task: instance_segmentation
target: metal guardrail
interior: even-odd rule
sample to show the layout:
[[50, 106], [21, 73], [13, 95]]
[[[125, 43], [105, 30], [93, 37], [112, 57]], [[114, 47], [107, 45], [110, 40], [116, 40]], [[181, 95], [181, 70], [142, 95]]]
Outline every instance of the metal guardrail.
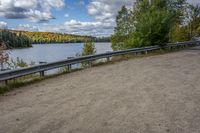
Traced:
[[200, 41], [191, 41], [189, 42], [182, 42], [174, 44], [168, 44], [163, 47], [159, 46], [151, 46], [139, 48], [130, 49], [119, 51], [109, 52], [100, 54], [85, 56], [69, 59], [59, 61], [55, 62], [42, 64], [29, 67], [12, 70], [1, 72], [0, 73], [0, 81], [4, 81], [20, 77], [36, 73], [40, 73], [41, 76], [44, 76], [44, 71], [45, 71], [62, 67], [66, 66], [70, 66], [74, 64], [82, 63], [88, 61], [93, 61], [98, 59], [107, 58], [114, 56], [124, 55], [132, 53], [138, 53], [145, 52], [146, 54], [150, 51], [159, 50], [157, 49], [166, 48], [172, 49], [175, 48], [192, 46], [196, 46], [200, 45]]

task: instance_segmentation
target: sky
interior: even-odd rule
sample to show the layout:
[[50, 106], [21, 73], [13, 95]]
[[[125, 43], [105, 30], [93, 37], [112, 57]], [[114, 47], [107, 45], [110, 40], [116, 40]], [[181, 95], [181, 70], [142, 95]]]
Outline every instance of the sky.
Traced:
[[[0, 0], [0, 28], [3, 29], [24, 30], [29, 31], [41, 31], [58, 32], [65, 33], [82, 35], [101, 36], [108, 36], [112, 34], [115, 26], [115, 18], [119, 9], [124, 5], [128, 7], [132, 7], [135, 0]], [[188, 0], [189, 3], [195, 4], [200, 4], [200, 0]]]

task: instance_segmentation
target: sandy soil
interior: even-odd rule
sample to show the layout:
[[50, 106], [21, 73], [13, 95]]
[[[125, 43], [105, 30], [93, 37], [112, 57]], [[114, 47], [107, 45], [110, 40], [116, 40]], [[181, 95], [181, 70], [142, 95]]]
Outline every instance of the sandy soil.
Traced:
[[193, 48], [193, 49], [162, 55], [128, 60], [109, 65], [100, 66], [64, 75], [27, 86], [8, 93], [6, 96], [0, 96], [0, 133], [168, 133], [200, 133], [200, 48]]

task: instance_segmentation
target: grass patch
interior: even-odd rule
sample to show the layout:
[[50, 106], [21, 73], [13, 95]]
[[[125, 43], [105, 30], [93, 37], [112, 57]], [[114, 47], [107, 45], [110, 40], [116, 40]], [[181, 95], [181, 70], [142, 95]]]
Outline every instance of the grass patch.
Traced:
[[22, 86], [29, 85], [31, 83], [35, 83], [40, 81], [44, 78], [38, 78], [40, 77], [36, 78], [31, 79], [33, 80], [25, 81], [21, 80], [20, 82], [20, 80], [14, 81], [8, 81], [8, 82], [7, 86], [6, 84], [1, 86], [0, 87], [0, 94], [4, 94], [4, 93], [12, 90], [18, 88]]
[[73, 69], [70, 71], [68, 71], [66, 70], [56, 74], [44, 76], [45, 77], [40, 77], [39, 74], [24, 76], [16, 79], [8, 80], [7, 84], [4, 83], [6, 82], [0, 82], [0, 95], [1, 95], [12, 90], [19, 88], [23, 86], [29, 85], [35, 83], [48, 79], [57, 77], [58, 76], [69, 73], [75, 72], [84, 69], [82, 68], [76, 68], [78, 69]]

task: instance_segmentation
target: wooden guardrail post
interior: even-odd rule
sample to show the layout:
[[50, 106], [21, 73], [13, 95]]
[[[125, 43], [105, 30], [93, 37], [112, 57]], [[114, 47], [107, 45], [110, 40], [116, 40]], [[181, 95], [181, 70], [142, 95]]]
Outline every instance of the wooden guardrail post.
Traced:
[[[68, 71], [71, 71], [72, 67], [72, 64], [68, 64], [70, 65], [67, 65]], [[76, 57], [74, 57], [67, 57], [67, 59], [72, 59]]]
[[70, 72], [72, 67], [70, 63], [69, 65], [67, 65], [68, 72], [69, 70]]
[[110, 61], [110, 57], [109, 57], [106, 58], [108, 63]]
[[40, 77], [44, 77], [45, 75], [44, 71], [41, 71], [40, 73]]
[[[40, 77], [44, 77], [45, 76], [45, 72], [43, 71], [40, 72]], [[40, 61], [39, 64], [46, 64], [48, 62]]]
[[91, 61], [93, 60], [89, 61], [89, 67], [93, 67], [92, 66], [93, 61]]
[[134, 52], [134, 55], [137, 56], [137, 52]]
[[[108, 63], [110, 61], [110, 57], [108, 57], [106, 59]], [[105, 53], [110, 53], [112, 51], [108, 51]]]

